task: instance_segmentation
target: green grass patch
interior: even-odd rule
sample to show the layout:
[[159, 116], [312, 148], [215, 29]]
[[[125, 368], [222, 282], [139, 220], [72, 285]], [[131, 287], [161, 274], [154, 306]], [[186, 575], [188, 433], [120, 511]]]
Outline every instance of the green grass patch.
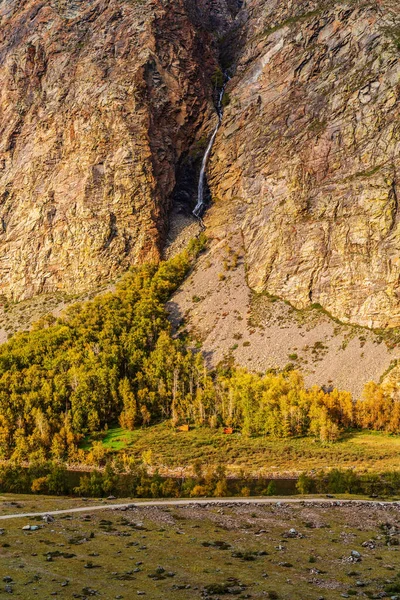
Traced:
[[[138, 429], [132, 432], [119, 428], [110, 429], [102, 441], [103, 445], [116, 454], [123, 451], [139, 460], [150, 447], [152, 451], [152, 466], [157, 467], [178, 468], [186, 467], [198, 460], [205, 464], [223, 464], [227, 466], [230, 473], [237, 474], [243, 471], [247, 473], [296, 473], [313, 469], [345, 468], [354, 467], [358, 472], [366, 471], [382, 472], [399, 469], [400, 437], [378, 432], [347, 432], [334, 444], [320, 442], [310, 437], [282, 439], [265, 436], [247, 436], [237, 433], [225, 435], [221, 429], [195, 428], [188, 432], [179, 432], [165, 422], [148, 428]], [[86, 449], [90, 447], [87, 440]]]

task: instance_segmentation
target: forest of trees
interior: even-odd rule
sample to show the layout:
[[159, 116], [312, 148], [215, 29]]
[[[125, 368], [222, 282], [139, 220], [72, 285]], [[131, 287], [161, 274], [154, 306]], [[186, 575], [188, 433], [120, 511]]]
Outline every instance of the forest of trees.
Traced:
[[343, 430], [349, 428], [369, 428], [396, 433], [400, 431], [400, 402], [395, 395], [372, 383], [366, 386], [363, 399], [355, 403], [349, 393], [336, 390], [326, 393], [318, 387], [307, 389], [299, 372], [255, 374], [228, 364], [211, 373], [206, 368], [201, 353], [188, 349], [183, 340], [173, 336], [164, 304], [184, 279], [205, 241], [201, 239], [192, 241], [187, 251], [160, 265], [145, 265], [126, 274], [114, 291], [70, 307], [61, 318], [45, 317], [30, 331], [16, 334], [0, 348], [0, 459], [11, 459], [15, 461], [49, 459], [85, 462], [85, 452], [80, 446], [85, 436], [118, 422], [127, 430], [168, 419], [173, 426], [185, 423], [211, 427], [230, 426], [247, 435], [260, 434], [283, 437], [311, 435], [325, 441], [335, 441]]

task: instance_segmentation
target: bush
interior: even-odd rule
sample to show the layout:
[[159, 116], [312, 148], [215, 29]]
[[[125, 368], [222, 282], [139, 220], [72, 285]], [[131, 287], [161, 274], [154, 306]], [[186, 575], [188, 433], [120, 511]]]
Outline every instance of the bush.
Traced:
[[43, 476], [33, 480], [31, 487], [31, 491], [34, 493], [48, 493], [47, 476]]
[[273, 496], [277, 494], [277, 490], [276, 485], [274, 481], [270, 481], [267, 487], [266, 494], [268, 496]]
[[191, 497], [203, 497], [207, 495], [207, 489], [205, 486], [199, 485], [195, 485], [190, 494]]
[[314, 488], [314, 481], [311, 477], [304, 473], [300, 474], [300, 475], [296, 484], [296, 488], [299, 494], [308, 494], [312, 492]]

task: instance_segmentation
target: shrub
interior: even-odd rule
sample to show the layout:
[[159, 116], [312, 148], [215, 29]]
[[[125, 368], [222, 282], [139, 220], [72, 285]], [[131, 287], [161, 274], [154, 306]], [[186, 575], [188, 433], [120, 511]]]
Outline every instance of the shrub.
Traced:
[[296, 484], [296, 488], [299, 493], [302, 494], [308, 494], [312, 492], [314, 488], [314, 482], [312, 478], [306, 474], [302, 472], [300, 475]]
[[267, 497], [268, 496], [273, 496], [277, 494], [277, 490], [276, 485], [274, 481], [270, 481], [268, 484], [266, 492]]

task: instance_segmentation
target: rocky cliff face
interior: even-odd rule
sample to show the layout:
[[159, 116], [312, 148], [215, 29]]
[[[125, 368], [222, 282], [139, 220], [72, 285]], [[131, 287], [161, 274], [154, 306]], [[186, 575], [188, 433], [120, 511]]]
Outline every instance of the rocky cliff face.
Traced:
[[[141, 0], [49, 0], [5, 0], [0, 9], [0, 292], [16, 300], [59, 289], [70, 293], [92, 288], [136, 262], [158, 258], [165, 239], [173, 190], [188, 201], [185, 177], [193, 180], [202, 145], [215, 123], [212, 77], [220, 59], [236, 73], [228, 86], [228, 103], [209, 167], [209, 179], [218, 221], [228, 219], [237, 224], [244, 242], [248, 282], [251, 288], [277, 295], [300, 309], [316, 303], [343, 321], [374, 327], [400, 326], [400, 219], [398, 211], [400, 55], [400, 7], [392, 0], [339, 1], [311, 0]], [[183, 184], [174, 187], [180, 169]], [[193, 170], [185, 176], [185, 163]]]
[[217, 211], [230, 209], [230, 218], [236, 221], [243, 235], [250, 286], [259, 291], [265, 290], [289, 301], [299, 309], [317, 303], [343, 321], [374, 327], [400, 326], [400, 216], [398, 207], [400, 164], [399, 96], [400, 92], [400, 9], [398, 3], [382, 0], [359, 2], [341, 2], [274, 0], [248, 0], [245, 43], [235, 76], [228, 88], [230, 99], [214, 150], [209, 177]]
[[180, 157], [193, 142], [206, 119], [213, 114], [211, 77], [217, 66], [217, 52], [211, 32], [228, 24], [232, 14], [225, 0], [195, 3], [188, 0], [142, 0], [50, 0], [4, 0], [0, 9], [0, 292], [16, 300], [59, 289], [69, 292], [92, 288], [137, 261], [158, 258], [167, 227], [170, 196], [175, 183], [175, 170]]

